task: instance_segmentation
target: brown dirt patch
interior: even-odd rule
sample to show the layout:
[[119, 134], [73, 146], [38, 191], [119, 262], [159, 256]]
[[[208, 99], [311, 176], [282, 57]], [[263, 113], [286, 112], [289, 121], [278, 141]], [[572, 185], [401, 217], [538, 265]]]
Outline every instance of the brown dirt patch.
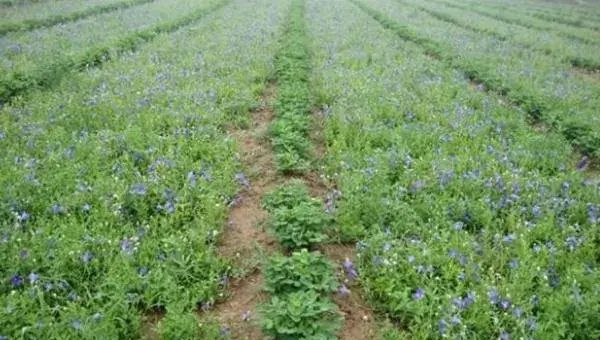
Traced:
[[142, 317], [141, 324], [142, 324], [141, 331], [144, 340], [160, 340], [160, 338], [156, 332], [155, 328], [159, 321], [163, 318], [167, 311], [163, 309], [155, 309], [157, 310], [152, 310], [145, 313]]
[[[231, 328], [232, 339], [242, 339], [255, 340], [262, 339], [260, 328], [256, 326], [257, 314], [256, 305], [266, 299], [266, 295], [262, 292], [263, 282], [259, 267], [260, 259], [256, 258], [262, 254], [272, 252], [277, 249], [277, 243], [261, 226], [268, 216], [267, 212], [262, 209], [260, 205], [261, 197], [277, 185], [277, 173], [270, 143], [266, 137], [269, 125], [274, 115], [271, 105], [276, 94], [276, 84], [272, 83], [266, 88], [261, 101], [261, 108], [253, 113], [250, 125], [247, 129], [238, 129], [231, 131], [230, 135], [238, 140], [242, 151], [241, 159], [246, 166], [249, 185], [240, 192], [236, 203], [230, 210], [227, 224], [224, 231], [219, 248], [219, 254], [232, 260], [234, 267], [242, 272], [241, 276], [235, 278], [228, 284], [227, 291], [228, 298], [215, 306], [209, 317], [214, 318], [221, 324]], [[250, 320], [244, 320], [242, 316], [244, 312], [249, 312]]]
[[[262, 333], [256, 322], [258, 319], [258, 313], [256, 307], [258, 304], [266, 301], [268, 297], [262, 290], [263, 286], [263, 280], [260, 272], [255, 272], [250, 275], [241, 278], [237, 278], [234, 282], [230, 283], [228, 291], [231, 294], [226, 301], [217, 305], [213, 313], [221, 324], [231, 328], [231, 339], [259, 340], [263, 338]], [[243, 313], [249, 313], [247, 320], [243, 318]]]
[[[362, 288], [357, 284], [347, 284], [351, 291], [350, 296], [344, 297], [340, 295], [336, 295], [334, 299], [339, 308], [343, 318], [343, 326], [339, 334], [339, 340], [368, 340], [377, 338], [377, 325], [373, 316], [373, 311], [366, 306], [362, 294]], [[347, 258], [355, 262], [356, 256], [356, 248], [352, 245], [331, 244], [320, 247], [320, 250], [337, 264], [340, 268], [343, 261]]]

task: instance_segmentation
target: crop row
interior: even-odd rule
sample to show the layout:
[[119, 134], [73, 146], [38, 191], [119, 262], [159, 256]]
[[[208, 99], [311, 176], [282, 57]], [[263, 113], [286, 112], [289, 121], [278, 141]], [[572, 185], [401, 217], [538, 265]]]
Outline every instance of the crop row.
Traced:
[[[271, 299], [260, 307], [260, 322], [264, 334], [275, 339], [316, 339], [333, 340], [340, 325], [337, 307], [331, 300], [331, 296], [336, 290], [338, 285], [333, 264], [320, 252], [308, 251], [327, 239], [327, 233], [332, 222], [331, 217], [325, 212], [319, 199], [312, 198], [302, 180], [292, 179], [263, 197], [262, 206], [269, 214], [269, 230], [290, 255], [271, 254], [264, 268], [265, 291], [271, 295]], [[275, 107], [276, 119], [272, 127], [272, 138], [277, 164], [280, 170], [297, 172], [305, 170], [309, 167], [308, 157], [311, 144], [308, 138], [308, 125], [311, 102], [311, 95], [308, 85], [310, 62], [305, 23], [305, 0], [293, 0], [288, 24], [283, 34], [280, 49], [275, 57], [276, 80], [278, 85], [278, 96]]]
[[25, 101], [4, 106], [0, 116], [0, 186], [0, 279], [0, 337], [49, 339], [86, 338], [133, 339], [145, 336], [139, 317], [157, 310], [167, 313], [158, 326], [158, 332], [163, 339], [219, 338], [219, 326], [204, 322], [200, 326], [193, 312], [198, 305], [217, 300], [228, 277], [228, 263], [217, 255], [215, 249], [228, 207], [242, 183], [238, 183], [240, 164], [236, 144], [224, 135], [222, 127], [250, 111], [272, 70], [272, 57], [277, 46], [275, 37], [282, 21], [285, 2], [256, 1], [236, 1], [208, 15], [202, 22], [170, 34], [161, 34], [135, 52], [106, 63], [104, 67], [72, 75], [53, 90], [33, 93]]
[[275, 58], [276, 66], [276, 75], [278, 87], [278, 97], [275, 105], [276, 119], [271, 128], [272, 141], [277, 165], [280, 171], [289, 172], [300, 172], [307, 169], [310, 165], [311, 149], [311, 144], [308, 138], [309, 116], [311, 105], [311, 97], [308, 83], [309, 61], [302, 6], [296, 4], [291, 15], [290, 22], [283, 37], [281, 48]]
[[580, 27], [585, 27], [593, 29], [598, 26], [594, 23], [600, 15], [600, 7], [596, 6], [573, 6], [573, 4], [549, 3], [538, 4], [518, 0], [514, 1], [501, 3], [489, 2], [479, 3], [484, 5], [484, 7], [491, 7], [497, 9], [507, 9], [507, 6], [517, 7], [524, 12], [532, 16], [538, 15], [538, 17], [544, 19], [545, 15], [554, 18], [550, 21], [560, 20], [564, 23]]
[[271, 296], [271, 300], [260, 307], [261, 323], [264, 333], [276, 339], [336, 339], [335, 332], [339, 329], [340, 323], [336, 305], [331, 301], [331, 296], [338, 288], [334, 265], [318, 251], [307, 251], [327, 239], [326, 234], [331, 224], [331, 216], [325, 213], [320, 200], [310, 197], [306, 186], [298, 179], [277, 188], [263, 198], [263, 206], [269, 213], [269, 228], [283, 247], [292, 252], [290, 256], [272, 254], [265, 265], [265, 289]]
[[[596, 112], [600, 98], [600, 87], [594, 80], [568, 73], [565, 65], [554, 59], [541, 53], [521, 48], [493, 38], [482, 36], [432, 17], [426, 13], [410, 11], [393, 1], [372, 2], [363, 1], [356, 4], [385, 26], [391, 29], [402, 38], [419, 44], [427, 53], [443, 60], [467, 74], [471, 79], [481, 83], [491, 90], [503, 94], [511, 101], [519, 104], [534, 122], [542, 122], [560, 132], [586, 155], [596, 157], [600, 156], [600, 132], [594, 123], [598, 118]], [[454, 38], [448, 40], [449, 35]]]
[[[63, 43], [74, 44], [81, 39], [85, 39], [85, 35], [80, 34], [73, 38], [66, 37], [64, 41], [48, 36], [48, 45], [52, 45], [52, 49], [43, 53], [31, 51], [31, 54], [18, 52], [20, 58], [32, 57], [26, 62], [16, 61], [17, 66], [13, 72], [8, 72], [0, 77], [0, 103], [5, 102], [18, 95], [23, 94], [33, 89], [48, 87], [58, 82], [63, 77], [73, 71], [81, 70], [91, 66], [100, 64], [118, 55], [132, 50], [142, 44], [155, 38], [158, 34], [172, 32], [198, 19], [230, 2], [230, 0], [224, 0], [217, 2], [207, 2], [200, 5], [193, 3], [187, 12], [183, 12], [180, 8], [174, 9], [173, 4], [167, 1], [149, 4], [156, 5], [157, 9], [150, 9], [150, 13], [155, 16], [155, 25], [137, 30], [132, 33], [116, 36], [108, 36], [104, 42], [95, 42], [89, 43], [77, 49], [55, 55], [46, 60], [47, 53], [60, 48]], [[167, 21], [159, 16], [165, 9], [168, 13], [171, 19]], [[101, 20], [101, 17], [95, 17], [91, 20]], [[93, 34], [103, 34], [106, 32], [96, 32]], [[137, 23], [142, 18], [137, 18]]]
[[327, 117], [325, 124], [329, 155], [328, 170], [342, 194], [335, 204], [335, 216], [346, 240], [358, 240], [359, 265], [357, 274], [372, 305], [397, 322], [398, 330], [384, 334], [386, 339], [464, 338], [469, 339], [520, 339], [595, 338], [600, 334], [595, 315], [600, 302], [598, 286], [598, 235], [600, 187], [596, 181], [587, 180], [571, 163], [572, 152], [562, 136], [551, 132], [534, 133], [518, 108], [506, 107], [494, 93], [485, 93], [471, 87], [467, 78], [444, 62], [428, 56], [421, 45], [399, 39], [393, 24], [381, 25], [364, 11], [346, 1], [309, 1], [308, 14], [311, 40], [315, 45], [313, 68]]
[[482, 34], [489, 35], [504, 41], [519, 45], [526, 48], [531, 48], [556, 57], [576, 67], [593, 70], [600, 70], [600, 47], [585, 45], [575, 41], [550, 34], [541, 32], [516, 25], [506, 23], [492, 19], [473, 13], [446, 6], [440, 3], [433, 6], [427, 3], [407, 1], [402, 3], [409, 3], [438, 19], [448, 22], [460, 27]]
[[49, 16], [73, 12], [77, 12], [86, 10], [91, 7], [106, 5], [123, 1], [124, 0], [97, 0], [92, 2], [88, 1], [75, 0], [73, 1], [51, 0], [47, 0], [45, 1], [25, 4], [18, 6], [4, 7], [0, 13], [0, 21], [6, 21], [37, 20], [45, 18]]
[[131, 7], [142, 4], [154, 1], [155, 0], [126, 0], [124, 1], [111, 3], [104, 5], [86, 8], [85, 10], [57, 14], [38, 19], [27, 19], [19, 21], [9, 21], [0, 23], [0, 35], [3, 35], [9, 32], [31, 30], [51, 26], [62, 23], [79, 20], [86, 17]]
[[561, 36], [568, 38], [573, 39], [589, 44], [596, 45], [600, 44], [600, 36], [598, 32], [590, 29], [574, 27], [554, 22], [550, 22], [523, 14], [516, 11], [506, 11], [503, 9], [496, 9], [474, 5], [467, 5], [459, 3], [455, 1], [448, 0], [443, 3], [465, 10], [473, 12], [489, 17], [505, 22], [520, 25], [524, 27], [531, 28], [543, 31], [551, 31]]

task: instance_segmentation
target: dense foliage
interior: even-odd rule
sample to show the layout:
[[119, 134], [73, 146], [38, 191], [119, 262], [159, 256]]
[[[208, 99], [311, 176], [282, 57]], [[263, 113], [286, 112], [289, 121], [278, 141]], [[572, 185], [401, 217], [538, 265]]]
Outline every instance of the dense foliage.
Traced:
[[[287, 6], [286, 2], [238, 1], [206, 16], [200, 21], [168, 35], [161, 34], [135, 52], [106, 63], [103, 68], [72, 75], [53, 90], [31, 94], [29, 98], [4, 107], [0, 115], [0, 186], [0, 236], [0, 337], [54, 339], [77, 338], [101, 339], [138, 338], [142, 336], [141, 316], [156, 310], [167, 311], [158, 331], [166, 339], [191, 339], [184, 334], [210, 334], [215, 330], [205, 322], [200, 329], [192, 312], [200, 303], [217, 301], [229, 274], [227, 262], [216, 254], [215, 249], [230, 204], [241, 186], [238, 180], [241, 167], [235, 143], [223, 133], [222, 127], [231, 124], [256, 106], [257, 95], [273, 71], [272, 62], [276, 41]], [[203, 3], [195, 4], [202, 11]]]
[[[600, 337], [600, 326], [594, 316], [600, 308], [598, 277], [598, 216], [600, 188], [595, 180], [586, 179], [572, 162], [572, 152], [563, 136], [550, 131], [534, 132], [520, 108], [506, 105], [504, 99], [471, 85], [468, 77], [451, 67], [498, 68], [496, 59], [519, 47], [503, 44], [504, 53], [490, 53], [492, 46], [477, 49], [469, 43], [489, 38], [472, 34], [465, 41], [447, 22], [431, 18], [393, 1], [362, 1], [357, 6], [344, 1], [321, 2], [309, 1], [308, 16], [315, 53], [313, 74], [328, 117], [326, 125], [330, 171], [341, 192], [334, 214], [344, 237], [358, 241], [358, 277], [372, 303], [396, 322], [399, 331], [386, 333], [388, 339], [428, 339], [442, 337], [471, 339], [550, 338], [588, 339]], [[540, 86], [564, 86], [565, 81], [547, 82]], [[502, 67], [511, 69], [520, 63], [502, 62]], [[516, 89], [539, 91], [539, 86]], [[545, 106], [550, 104], [544, 99], [534, 97]], [[576, 166], [586, 168], [585, 158]]]

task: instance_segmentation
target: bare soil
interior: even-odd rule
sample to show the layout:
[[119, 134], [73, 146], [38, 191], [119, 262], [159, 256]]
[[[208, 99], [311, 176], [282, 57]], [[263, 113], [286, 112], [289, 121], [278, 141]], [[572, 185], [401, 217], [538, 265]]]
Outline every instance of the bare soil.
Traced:
[[[369, 340], [377, 338], [377, 324], [374, 318], [373, 311], [366, 306], [362, 294], [362, 287], [356, 284], [348, 283], [347, 284], [351, 292], [347, 298], [337, 294], [334, 299], [339, 308], [343, 318], [343, 327], [339, 334], [339, 340]], [[347, 258], [354, 262], [356, 259], [356, 247], [352, 245], [328, 244], [319, 249], [339, 266], [341, 272], [341, 264]], [[341, 275], [342, 280], [345, 277]]]
[[[255, 340], [262, 339], [260, 328], [256, 325], [257, 315], [256, 307], [261, 302], [266, 300], [267, 296], [262, 292], [263, 281], [259, 266], [260, 260], [255, 257], [261, 253], [269, 253], [277, 250], [277, 241], [268, 235], [262, 226], [268, 215], [260, 206], [261, 197], [277, 185], [277, 174], [271, 147], [266, 136], [269, 125], [274, 115], [271, 106], [276, 94], [275, 84], [271, 83], [267, 88], [261, 100], [262, 104], [260, 109], [253, 113], [250, 125], [246, 130], [238, 129], [231, 131], [231, 135], [238, 140], [242, 150], [242, 159], [248, 171], [247, 176], [250, 182], [247, 188], [240, 192], [237, 204], [231, 208], [219, 249], [219, 254], [232, 260], [235, 267], [243, 270], [244, 274], [228, 283], [227, 291], [228, 299], [216, 305], [211, 313], [220, 324], [230, 327], [232, 339], [242, 339]], [[249, 313], [249, 319], [244, 320], [241, 313]]]

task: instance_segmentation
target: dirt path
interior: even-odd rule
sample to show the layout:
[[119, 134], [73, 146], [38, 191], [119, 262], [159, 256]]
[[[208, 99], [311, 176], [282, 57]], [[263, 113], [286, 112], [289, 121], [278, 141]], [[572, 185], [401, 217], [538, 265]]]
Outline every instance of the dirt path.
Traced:
[[261, 254], [269, 253], [277, 249], [277, 242], [267, 234], [263, 224], [268, 214], [260, 206], [261, 197], [267, 192], [274, 188], [277, 183], [277, 175], [271, 145], [267, 137], [268, 127], [273, 117], [272, 104], [276, 95], [276, 86], [271, 82], [264, 92], [261, 108], [252, 114], [250, 126], [245, 130], [237, 129], [230, 134], [239, 141], [243, 153], [242, 158], [248, 172], [245, 179], [249, 181], [245, 189], [241, 191], [237, 203], [230, 211], [227, 225], [224, 231], [219, 250], [220, 255], [233, 260], [234, 268], [241, 269], [241, 273], [229, 282], [227, 289], [228, 298], [214, 307], [212, 313], [220, 324], [230, 329], [232, 339], [243, 339], [254, 340], [262, 339], [260, 328], [255, 323], [258, 319], [256, 308], [257, 304], [265, 300], [268, 296], [262, 292], [262, 277], [260, 270]]

